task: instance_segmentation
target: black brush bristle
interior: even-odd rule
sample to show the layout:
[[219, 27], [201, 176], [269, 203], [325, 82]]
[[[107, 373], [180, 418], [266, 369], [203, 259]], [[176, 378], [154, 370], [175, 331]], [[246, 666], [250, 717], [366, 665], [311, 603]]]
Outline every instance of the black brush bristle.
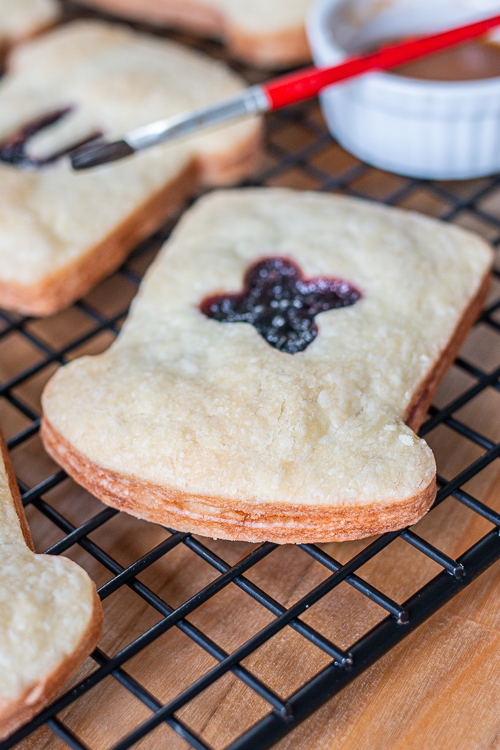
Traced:
[[70, 153], [71, 164], [74, 170], [81, 170], [91, 168], [103, 164], [122, 159], [133, 154], [135, 150], [124, 140], [117, 141], [110, 143], [98, 140], [89, 143], [78, 148]]

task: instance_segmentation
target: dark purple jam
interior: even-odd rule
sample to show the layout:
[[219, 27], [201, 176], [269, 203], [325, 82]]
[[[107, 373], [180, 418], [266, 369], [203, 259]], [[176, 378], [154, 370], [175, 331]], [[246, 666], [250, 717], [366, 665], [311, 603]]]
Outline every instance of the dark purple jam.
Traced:
[[36, 169], [54, 162], [79, 146], [101, 136], [101, 133], [94, 133], [85, 139], [66, 148], [60, 150], [44, 159], [35, 159], [28, 154], [27, 147], [31, 138], [39, 132], [56, 123], [72, 111], [73, 107], [66, 107], [46, 114], [28, 122], [0, 141], [0, 161], [15, 167], [27, 169]]
[[258, 262], [249, 268], [244, 278], [244, 291], [239, 293], [218, 295], [205, 298], [200, 306], [201, 311], [209, 317], [221, 322], [243, 322], [252, 324], [260, 334], [272, 347], [291, 355], [302, 351], [316, 338], [318, 331], [314, 318], [319, 313], [352, 305], [361, 297], [361, 293], [349, 283], [340, 279], [324, 278], [305, 279], [297, 265], [286, 258], [272, 257]]

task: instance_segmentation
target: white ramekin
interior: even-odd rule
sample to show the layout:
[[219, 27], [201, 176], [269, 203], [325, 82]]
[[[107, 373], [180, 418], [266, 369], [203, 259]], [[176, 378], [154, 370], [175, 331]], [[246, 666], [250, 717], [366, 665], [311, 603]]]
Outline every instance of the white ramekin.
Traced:
[[[366, 162], [386, 170], [414, 177], [437, 179], [465, 179], [487, 175], [500, 171], [500, 78], [463, 82], [437, 82], [423, 81], [377, 71], [346, 83], [327, 88], [321, 95], [322, 108], [331, 132], [345, 148]], [[308, 20], [308, 34], [315, 63], [320, 66], [336, 64], [357, 50], [385, 39], [433, 32], [500, 12], [500, 0], [316, 0], [311, 7]]]

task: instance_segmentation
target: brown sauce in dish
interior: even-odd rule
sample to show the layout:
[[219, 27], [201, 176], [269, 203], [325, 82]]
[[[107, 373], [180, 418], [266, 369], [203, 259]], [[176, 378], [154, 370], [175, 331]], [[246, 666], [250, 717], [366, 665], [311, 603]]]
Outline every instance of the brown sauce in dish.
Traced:
[[417, 60], [402, 65], [392, 69], [388, 72], [411, 78], [434, 81], [469, 81], [500, 77], [500, 44], [472, 41], [462, 45], [450, 48]]

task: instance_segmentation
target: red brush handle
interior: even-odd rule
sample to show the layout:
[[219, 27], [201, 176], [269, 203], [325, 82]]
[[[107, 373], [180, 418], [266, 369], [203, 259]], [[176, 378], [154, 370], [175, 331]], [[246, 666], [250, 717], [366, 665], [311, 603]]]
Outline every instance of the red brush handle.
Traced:
[[387, 47], [375, 53], [358, 57], [350, 58], [338, 65], [326, 68], [308, 68], [299, 72], [284, 76], [261, 85], [271, 104], [270, 109], [274, 110], [313, 97], [327, 86], [372, 70], [388, 69], [480, 36], [500, 24], [500, 14], [486, 19], [431, 36]]

